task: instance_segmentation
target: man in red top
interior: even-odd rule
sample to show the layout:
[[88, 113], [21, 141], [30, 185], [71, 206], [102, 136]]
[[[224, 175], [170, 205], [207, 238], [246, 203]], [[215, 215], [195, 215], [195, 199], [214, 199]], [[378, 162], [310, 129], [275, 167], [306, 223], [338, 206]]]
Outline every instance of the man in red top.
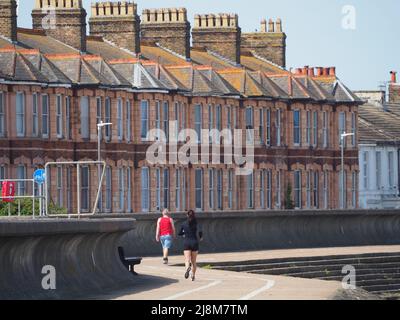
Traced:
[[161, 241], [163, 252], [163, 260], [164, 264], [168, 264], [168, 257], [169, 249], [171, 249], [173, 243], [173, 239], [176, 238], [176, 233], [173, 219], [169, 215], [169, 210], [165, 209], [162, 213], [162, 217], [158, 219], [157, 223], [156, 238], [157, 243]]

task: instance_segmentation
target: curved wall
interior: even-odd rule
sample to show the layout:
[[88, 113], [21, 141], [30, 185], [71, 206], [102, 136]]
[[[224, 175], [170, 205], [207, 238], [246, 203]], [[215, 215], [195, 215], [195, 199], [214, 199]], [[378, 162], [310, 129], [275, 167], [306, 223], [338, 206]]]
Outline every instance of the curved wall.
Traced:
[[[26, 220], [22, 221], [0, 219], [0, 300], [5, 299], [73, 299], [105, 294], [115, 289], [120, 289], [134, 284], [134, 278], [121, 263], [118, 254], [117, 249], [121, 236], [128, 231], [134, 229], [134, 219], [104, 219], [82, 220]], [[56, 290], [43, 290], [42, 285], [42, 279], [46, 276], [42, 272], [42, 268], [47, 265], [54, 266], [56, 271]]]
[[[201, 252], [208, 253], [251, 250], [324, 247], [347, 246], [381, 245], [400, 244], [400, 211], [367, 211], [356, 210], [352, 211], [314, 211], [256, 212], [252, 213], [240, 212], [212, 213], [202, 213], [197, 215], [204, 231], [204, 240], [201, 244]], [[136, 228], [125, 235], [122, 240], [128, 254], [147, 256], [160, 255], [161, 251], [160, 245], [155, 240], [155, 231], [158, 215], [150, 215], [140, 214], [134, 216], [137, 221]], [[174, 243], [173, 253], [181, 253], [183, 240], [178, 238]], [[173, 215], [177, 222], [177, 230], [186, 216], [180, 215]]]

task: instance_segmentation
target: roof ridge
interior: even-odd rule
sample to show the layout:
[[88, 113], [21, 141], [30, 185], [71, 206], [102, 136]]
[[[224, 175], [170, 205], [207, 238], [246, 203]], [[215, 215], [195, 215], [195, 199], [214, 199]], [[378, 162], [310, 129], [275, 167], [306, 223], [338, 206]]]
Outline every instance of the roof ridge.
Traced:
[[170, 49], [163, 46], [158, 42], [156, 42], [156, 46], [167, 52], [172, 54], [186, 61], [191, 61], [191, 59], [189, 59], [182, 55]]
[[207, 49], [206, 48], [207, 52], [208, 53], [224, 61], [225, 62], [226, 62], [235, 67], [237, 67], [241, 65], [239, 64], [238, 64], [232, 60], [229, 59], [219, 54], [214, 51]]
[[281, 66], [280, 66], [277, 64], [257, 54], [255, 51], [251, 50], [251, 52], [255, 58], [256, 58], [263, 61], [268, 63], [282, 70], [283, 71], [289, 72], [287, 71], [289, 70], [287, 70]]
[[132, 55], [136, 58], [138, 58], [138, 54], [137, 54], [126, 48], [121, 47], [117, 45], [113, 42], [108, 40], [103, 37], [103, 42], [108, 44], [125, 52]]

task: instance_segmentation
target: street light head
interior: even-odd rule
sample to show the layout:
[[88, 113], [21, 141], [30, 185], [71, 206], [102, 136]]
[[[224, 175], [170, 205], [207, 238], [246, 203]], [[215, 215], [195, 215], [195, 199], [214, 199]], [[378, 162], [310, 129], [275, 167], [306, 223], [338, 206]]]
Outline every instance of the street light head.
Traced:
[[112, 123], [103, 123], [101, 120], [101, 122], [97, 124], [98, 128], [101, 128], [107, 126], [112, 126]]

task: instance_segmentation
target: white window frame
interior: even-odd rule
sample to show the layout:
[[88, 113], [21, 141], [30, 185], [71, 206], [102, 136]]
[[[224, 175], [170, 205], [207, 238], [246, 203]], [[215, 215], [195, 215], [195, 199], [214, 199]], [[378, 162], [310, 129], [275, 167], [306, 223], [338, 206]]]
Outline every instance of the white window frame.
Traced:
[[249, 144], [253, 144], [254, 142], [254, 135], [252, 132], [253, 129], [254, 131], [254, 110], [252, 106], [248, 106], [246, 109], [245, 119], [246, 121], [246, 142]]
[[[199, 168], [197, 169], [195, 169], [195, 204], [196, 210], [200, 210], [199, 211], [203, 210], [204, 204], [204, 192], [203, 188], [204, 184], [204, 173], [203, 169]], [[198, 204], [200, 201], [200, 206], [198, 206]], [[197, 180], [200, 179], [200, 181]], [[198, 183], [199, 181], [200, 185]], [[200, 196], [200, 200], [199, 198]]]
[[[302, 174], [300, 170], [296, 170], [295, 172], [294, 170], [294, 189], [293, 187], [294, 193], [294, 204], [296, 209], [301, 209], [302, 207]], [[296, 183], [297, 181], [298, 183], [298, 184]]]
[[[16, 95], [16, 100], [15, 102], [16, 106], [15, 110], [16, 118], [16, 129], [17, 137], [25, 137], [25, 132], [26, 128], [25, 119], [26, 114], [25, 107], [25, 94], [22, 92], [17, 92]], [[20, 126], [18, 124], [20, 120], [21, 121]], [[20, 127], [21, 131], [18, 131]], [[21, 104], [18, 103], [20, 100]], [[19, 107], [21, 108], [19, 111]]]
[[279, 148], [281, 145], [281, 121], [282, 113], [281, 109], [277, 109], [276, 112], [275, 127], [276, 125], [276, 144]]
[[155, 127], [157, 130], [156, 140], [160, 141], [161, 137], [161, 102], [158, 100], [156, 100], [155, 103]]
[[63, 137], [63, 99], [62, 95], [56, 95], [56, 134], [58, 139], [62, 139]]
[[66, 126], [65, 131], [67, 140], [72, 138], [71, 131], [71, 97], [67, 96], [65, 98], [65, 106], [66, 122]]
[[112, 186], [112, 168], [109, 166], [106, 167], [105, 178], [105, 201], [104, 210], [108, 212], [111, 212], [112, 210], [113, 201]]
[[50, 120], [50, 106], [49, 95], [45, 94], [42, 94], [41, 97], [42, 102], [41, 105], [41, 114], [42, 112], [41, 121], [41, 128], [42, 138], [49, 138], [50, 134], [50, 124], [49, 126]]
[[277, 209], [281, 209], [282, 207], [282, 200], [281, 193], [282, 187], [281, 174], [281, 170], [278, 170], [276, 173], [276, 207]]
[[209, 203], [208, 203], [210, 211], [215, 209], [215, 185], [214, 187], [215, 181], [215, 169], [210, 169], [208, 170], [209, 176], [208, 174], [209, 178]]
[[323, 111], [323, 147], [326, 148], [329, 146], [329, 114], [327, 111]]
[[141, 204], [142, 212], [149, 212], [150, 210], [150, 189], [149, 168], [144, 166], [141, 170]]
[[219, 210], [223, 210], [223, 171], [224, 170], [221, 169], [217, 170], [217, 200], [217, 209]]
[[357, 117], [356, 113], [353, 112], [351, 115], [352, 115], [352, 131], [353, 135], [351, 136], [352, 146], [355, 147], [357, 146]]
[[369, 190], [369, 153], [368, 151], [364, 151], [362, 154], [363, 175], [363, 189], [365, 190]]
[[265, 178], [266, 186], [266, 209], [272, 209], [272, 170], [269, 169], [265, 171], [266, 175], [266, 180]]
[[5, 135], [5, 108], [5, 96], [4, 92], [0, 91], [0, 137], [4, 137]]
[[81, 138], [85, 140], [91, 139], [90, 138], [90, 98], [87, 96], [81, 96], [80, 99], [80, 126]]
[[69, 213], [73, 212], [72, 211], [72, 171], [70, 166], [69, 165], [66, 169], [66, 206]]
[[254, 209], [254, 172], [250, 173], [252, 174], [247, 175], [246, 179], [247, 185], [246, 183], [247, 195], [247, 208], [250, 209]]
[[169, 105], [169, 101], [165, 101], [163, 102], [162, 111], [163, 123], [162, 127], [164, 131], [166, 139], [166, 142], [169, 142], [169, 113], [170, 109]]
[[318, 111], [313, 111], [313, 130], [313, 143], [312, 143], [314, 147], [317, 147], [318, 145], [318, 130], [319, 124], [318, 115], [319, 117]]
[[229, 171], [228, 169], [228, 207], [229, 209], [233, 209], [233, 202], [234, 184], [234, 172], [231, 168]]
[[[24, 180], [26, 179], [27, 175], [27, 166], [22, 164], [17, 166], [17, 179]], [[25, 181], [21, 181], [17, 183], [17, 187], [16, 194], [19, 196], [24, 196], [26, 192], [26, 183]]]
[[[102, 113], [102, 98], [100, 97], [96, 97], [96, 124], [100, 124], [103, 118]], [[104, 130], [100, 130], [98, 134], [100, 134], [100, 139], [102, 139], [102, 131]]]
[[[112, 102], [110, 97], [106, 97], [105, 99], [104, 122], [107, 123], [111, 123], [112, 121]], [[112, 130], [111, 126], [105, 126], [105, 140], [108, 142], [110, 142], [112, 138]]]
[[123, 140], [124, 131], [123, 128], [123, 102], [122, 98], [118, 98], [117, 101], [117, 137], [120, 142]]
[[271, 146], [271, 111], [269, 108], [265, 110], [266, 116], [266, 144], [267, 146]]
[[[82, 212], [88, 212], [90, 209], [90, 168], [87, 166], [83, 166], [80, 168], [81, 172], [81, 208]], [[87, 185], [85, 185], [84, 181], [84, 177], [85, 177], [84, 173], [87, 169], [87, 176], [88, 180], [87, 181]], [[84, 204], [86, 200], [87, 202], [87, 207], [84, 207]], [[84, 201], [85, 192], [86, 194], [86, 198]]]
[[[301, 144], [301, 137], [302, 139], [301, 130], [301, 111], [299, 110], [293, 110], [293, 144], [296, 146], [300, 146]], [[300, 115], [299, 116], [299, 122], [297, 126], [295, 124], [296, 114]], [[297, 134], [297, 139], [299, 140], [296, 140], [296, 136]]]
[[265, 193], [265, 182], [266, 170], [260, 170], [260, 174], [259, 178], [260, 180], [259, 185], [260, 183], [260, 190], [259, 188], [260, 194], [260, 205], [261, 209], [265, 209], [266, 208]]
[[306, 145], [311, 145], [311, 112], [312, 111], [308, 110], [306, 112]]
[[132, 171], [130, 167], [127, 167], [126, 170], [126, 211], [127, 213], [131, 213], [132, 211]]
[[181, 190], [182, 173], [182, 169], [180, 168], [176, 168], [175, 173], [175, 205], [176, 211], [181, 211], [181, 195], [182, 197]]
[[[34, 137], [38, 137], [39, 135], [39, 97], [38, 93], [33, 93], [32, 96], [32, 136]], [[0, 134], [1, 136], [1, 131]], [[0, 125], [1, 127], [1, 123]]]
[[58, 166], [56, 167], [57, 173], [56, 185], [57, 189], [57, 203], [58, 207], [62, 208], [64, 204], [63, 193], [63, 170], [62, 166]]
[[180, 119], [181, 110], [181, 106], [180, 102], [175, 101], [177, 102], [174, 103], [175, 123], [175, 140], [178, 141], [179, 133], [181, 124]]
[[340, 147], [343, 141], [344, 144], [344, 147], [346, 147], [346, 139], [341, 140], [341, 136], [346, 130], [346, 113], [344, 112], [340, 112], [338, 116], [339, 116], [338, 123], [338, 135], [339, 143]]
[[170, 207], [170, 169], [168, 168], [164, 168], [163, 171], [163, 209], [169, 209]]
[[320, 205], [319, 196], [319, 172], [317, 171], [313, 171], [312, 174], [312, 207], [315, 209], [319, 209]]
[[[195, 108], [194, 113], [194, 125], [195, 131], [197, 135], [197, 143], [199, 143], [199, 145], [202, 141], [202, 133], [203, 123], [202, 106], [201, 104], [197, 104], [193, 107]], [[199, 119], [198, 117], [199, 115]]]
[[162, 183], [161, 178], [161, 170], [160, 168], [156, 168], [155, 170], [156, 182], [156, 187], [155, 191], [156, 193], [155, 197], [156, 203], [156, 209], [157, 211], [161, 211], [162, 207], [161, 194], [161, 187]]
[[209, 124], [209, 142], [210, 144], [214, 144], [215, 141], [213, 133], [215, 132], [213, 131], [215, 127], [214, 118], [214, 106], [211, 104], [208, 105]]
[[126, 99], [125, 104], [125, 113], [126, 111], [125, 117], [126, 121], [125, 122], [125, 139], [127, 142], [131, 142], [131, 101], [128, 99]]
[[[380, 190], [382, 186], [382, 175], [381, 177], [382, 171], [382, 152], [380, 151], [376, 151], [375, 155], [376, 159], [375, 158], [376, 168], [376, 173], [375, 171], [376, 177], [376, 186], [377, 190]], [[390, 178], [390, 173], [389, 176]]]
[[312, 171], [307, 171], [306, 174], [306, 208], [309, 209], [311, 208], [311, 189]]
[[324, 209], [329, 209], [329, 171], [326, 171], [326, 169], [323, 173], [323, 185], [324, 203]]
[[357, 188], [358, 184], [357, 173], [358, 172], [354, 171], [352, 173], [352, 208], [356, 208], [357, 206]]
[[395, 185], [395, 181], [394, 176], [395, 176], [394, 165], [394, 152], [392, 151], [390, 151], [387, 153], [388, 157], [388, 184], [390, 189], [393, 189]]
[[123, 167], [119, 167], [118, 170], [118, 207], [120, 212], [123, 212], [125, 208], [125, 174], [124, 176], [125, 171]]
[[141, 100], [141, 125], [141, 140], [143, 141], [147, 141], [147, 137], [149, 130], [149, 101], [147, 100]]

